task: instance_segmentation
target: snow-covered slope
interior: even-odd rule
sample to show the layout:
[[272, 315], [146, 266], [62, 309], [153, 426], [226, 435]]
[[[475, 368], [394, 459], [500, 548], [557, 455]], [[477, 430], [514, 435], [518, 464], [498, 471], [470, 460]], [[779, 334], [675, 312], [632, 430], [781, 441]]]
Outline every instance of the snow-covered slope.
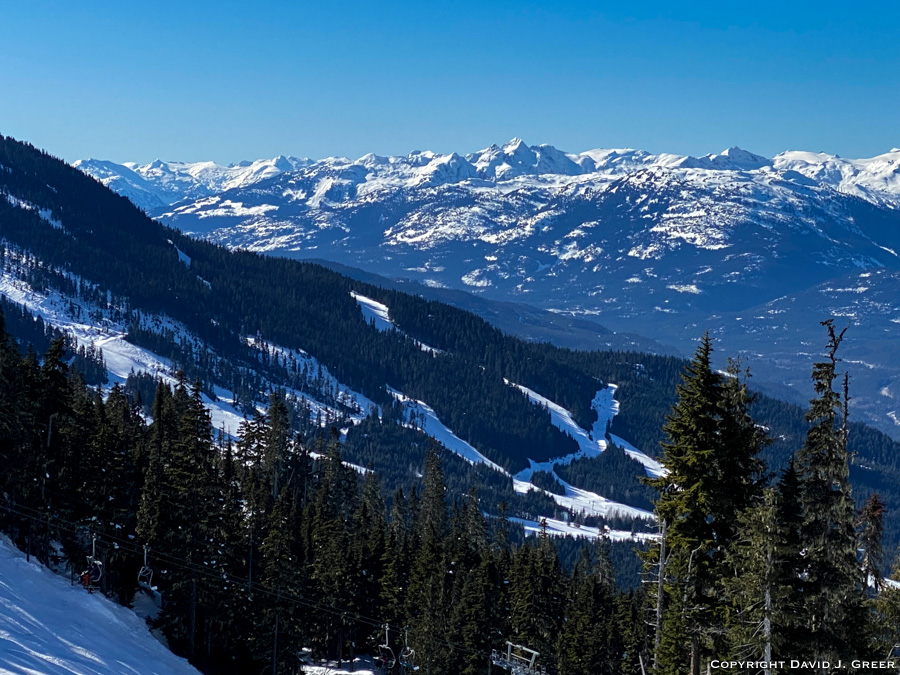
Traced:
[[[595, 441], [575, 423], [569, 411], [524, 387], [519, 386], [535, 404], [550, 407], [552, 423], [574, 438], [579, 443], [579, 452], [540, 463], [530, 462], [530, 466], [512, 477], [514, 491], [524, 494], [533, 491], [542, 493], [572, 513], [590, 516], [631, 518], [652, 521], [655, 516], [648, 511], [610, 500], [600, 495], [571, 485], [554, 474], [554, 467], [580, 458], [597, 456], [607, 448], [607, 442], [602, 439]], [[484, 465], [504, 475], [509, 475], [504, 469], [484, 456], [470, 444], [457, 437], [437, 416], [432, 408], [421, 401], [411, 399], [399, 392], [390, 390], [394, 397], [405, 406], [410, 424], [415, 426], [470, 463]], [[534, 485], [531, 481], [533, 473], [540, 470], [553, 474], [564, 489], [564, 494], [556, 494]], [[663, 469], [657, 462], [629, 444], [627, 452], [639, 463], [643, 464], [648, 475], [659, 475]], [[616, 387], [613, 385], [597, 393], [594, 401], [600, 406], [608, 405], [610, 409], [598, 408], [600, 415], [607, 413], [611, 416], [617, 412], [618, 405], [611, 396]], [[558, 535], [592, 536], [591, 531], [566, 528], [550, 528], [551, 534]], [[619, 538], [625, 538], [631, 533], [618, 533]]]
[[831, 185], [845, 193], [854, 195], [871, 202], [896, 207], [900, 196], [900, 148], [893, 148], [890, 152], [866, 159], [847, 159], [825, 153], [816, 153], [797, 151], [787, 151], [777, 155], [771, 163], [778, 171], [794, 171], [814, 181]]
[[26, 556], [15, 548], [6, 537], [0, 536], [0, 673], [23, 675], [103, 675], [118, 674], [151, 675], [197, 675], [197, 671], [183, 659], [175, 656], [151, 635], [145, 623], [132, 611], [116, 604], [99, 594], [90, 595], [34, 561], [26, 563]]
[[[552, 424], [578, 442], [579, 452], [562, 458], [557, 458], [539, 465], [532, 463], [531, 467], [518, 474], [518, 478], [528, 478], [534, 470], [552, 470], [553, 465], [570, 463], [576, 459], [597, 456], [609, 447], [605, 437], [607, 425], [619, 411], [619, 403], [614, 397], [618, 385], [610, 384], [596, 394], [592, 402], [593, 409], [597, 412], [598, 418], [590, 432], [583, 429], [576, 423], [570, 411], [532, 390], [521, 385], [509, 383], [527, 395], [532, 402], [547, 409], [550, 414]], [[659, 462], [626, 442], [622, 447], [629, 456], [643, 466], [648, 476], [662, 476], [663, 469]]]

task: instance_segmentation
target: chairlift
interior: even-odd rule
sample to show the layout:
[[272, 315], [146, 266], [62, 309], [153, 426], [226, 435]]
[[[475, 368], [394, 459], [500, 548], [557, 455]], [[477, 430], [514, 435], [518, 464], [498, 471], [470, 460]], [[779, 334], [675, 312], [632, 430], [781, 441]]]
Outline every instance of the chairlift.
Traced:
[[384, 644], [379, 645], [379, 655], [376, 659], [376, 666], [385, 673], [390, 673], [393, 669], [396, 663], [396, 659], [393, 651], [389, 645], [389, 625], [384, 623], [385, 639]]
[[404, 670], [417, 671], [420, 667], [414, 664], [415, 656], [415, 651], [408, 644], [408, 636], [409, 628], [406, 626], [404, 637], [404, 647], [400, 654], [399, 659], [400, 665]]
[[148, 559], [147, 561], [149, 546], [144, 544], [144, 560], [143, 565], [139, 571], [137, 579], [139, 587], [147, 591], [152, 594], [155, 591], [152, 585], [153, 569], [148, 564]]
[[87, 556], [87, 567], [81, 574], [81, 579], [82, 583], [90, 594], [97, 587], [103, 576], [103, 564], [96, 555], [96, 534], [92, 534], [92, 552], [90, 556]]

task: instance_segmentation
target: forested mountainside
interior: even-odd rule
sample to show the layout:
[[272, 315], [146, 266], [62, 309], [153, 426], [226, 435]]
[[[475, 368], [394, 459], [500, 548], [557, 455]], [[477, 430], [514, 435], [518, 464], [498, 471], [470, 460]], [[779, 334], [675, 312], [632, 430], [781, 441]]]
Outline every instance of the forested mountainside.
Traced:
[[[541, 652], [542, 663], [559, 674], [637, 673], [654, 653], [672, 674], [685, 671], [685, 644], [702, 635], [704, 655], [722, 635], [742, 639], [738, 626], [721, 624], [725, 606], [756, 608], [751, 589], [718, 584], [755, 557], [740, 554], [737, 517], [763, 522], [742, 510], [797, 494], [811, 516], [816, 495], [828, 502], [821, 515], [843, 518], [832, 545], [843, 554], [863, 546], [872, 575], [883, 566], [874, 551], [883, 509], [897, 506], [898, 445], [885, 435], [857, 423], [833, 437], [835, 396], [821, 363], [815, 367], [817, 405], [808, 424], [800, 408], [762, 397], [752, 402], [739, 377], [728, 378], [710, 368], [711, 341], [704, 339], [693, 362], [633, 352], [576, 351], [516, 340], [459, 308], [353, 280], [315, 265], [225, 249], [160, 225], [92, 179], [24, 143], [0, 140], [0, 288], [15, 340], [0, 329], [0, 449], [4, 466], [2, 528], [42, 561], [61, 555], [73, 565], [87, 559], [87, 582], [127, 603], [135, 590], [146, 549], [155, 581], [144, 583], [163, 606], [157, 623], [174, 649], [207, 672], [258, 672], [274, 655], [275, 667], [289, 673], [303, 655], [347, 659], [355, 650], [378, 654], [384, 635], [398, 654], [404, 625], [418, 665], [435, 674], [487, 672], [489, 653], [511, 637]], [[657, 573], [671, 610], [656, 627], [668, 653], [655, 646], [647, 627], [648, 589], [617, 592], [611, 567], [618, 562], [621, 580], [636, 541], [653, 541], [650, 501], [680, 524], [667, 535], [674, 567], [660, 573], [654, 548], [646, 554], [645, 574]], [[866, 592], [844, 557], [839, 589], [795, 588], [783, 580], [779, 590], [823, 602], [829, 592]], [[852, 457], [853, 498], [870, 510], [857, 540], [847, 474], [847, 438]], [[693, 592], [703, 605], [688, 611], [699, 632], [689, 635], [680, 620], [682, 590]], [[703, 581], [691, 577], [693, 537], [701, 540]], [[779, 506], [786, 536], [819, 536], [785, 520], [790, 513]], [[884, 547], [896, 548], [897, 522], [887, 515]], [[826, 461], [835, 479], [820, 490], [815, 478]], [[667, 473], [652, 457], [664, 438]], [[683, 500], [696, 494], [709, 516]], [[865, 640], [893, 639], [866, 629]], [[762, 490], [779, 473], [778, 492]], [[634, 588], [638, 572], [633, 560], [628, 585]]]

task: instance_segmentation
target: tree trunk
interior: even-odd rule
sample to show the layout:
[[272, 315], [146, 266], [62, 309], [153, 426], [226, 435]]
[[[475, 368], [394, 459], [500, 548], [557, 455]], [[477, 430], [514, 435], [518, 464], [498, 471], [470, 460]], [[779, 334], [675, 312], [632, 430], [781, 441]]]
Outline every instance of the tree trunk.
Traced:
[[[773, 554], [771, 546], [767, 552], [766, 583], [764, 598], [764, 617], [763, 630], [765, 643], [763, 660], [768, 664], [772, 662], [772, 635], [771, 618], [773, 610], [770, 575], [774, 567]], [[771, 671], [767, 664], [765, 670], [765, 674], [770, 675]]]
[[700, 643], [699, 636], [695, 635], [691, 639], [691, 664], [690, 669], [691, 675], [700, 675], [701, 671], [700, 656]]
[[191, 583], [190, 606], [188, 628], [188, 637], [190, 660], [195, 658], [196, 621], [197, 587], [196, 579], [192, 579]]
[[664, 594], [666, 539], [666, 530], [667, 524], [664, 518], [661, 523], [660, 553], [657, 586], [657, 596], [655, 626], [654, 658], [653, 665], [654, 670], [658, 668], [659, 664], [658, 662], [662, 631], [662, 621], [664, 606]]

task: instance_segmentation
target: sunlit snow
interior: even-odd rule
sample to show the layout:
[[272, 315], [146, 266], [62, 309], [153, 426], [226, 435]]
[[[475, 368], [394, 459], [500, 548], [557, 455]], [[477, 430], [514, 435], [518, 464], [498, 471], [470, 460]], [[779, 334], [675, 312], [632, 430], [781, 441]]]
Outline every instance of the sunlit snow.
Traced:
[[26, 562], [26, 557], [12, 545], [6, 537], [0, 537], [0, 673], [79, 675], [114, 673], [141, 675], [197, 675], [197, 671], [183, 659], [174, 655], [151, 635], [144, 621], [128, 608], [115, 604], [100, 594], [90, 594], [35, 562]]

